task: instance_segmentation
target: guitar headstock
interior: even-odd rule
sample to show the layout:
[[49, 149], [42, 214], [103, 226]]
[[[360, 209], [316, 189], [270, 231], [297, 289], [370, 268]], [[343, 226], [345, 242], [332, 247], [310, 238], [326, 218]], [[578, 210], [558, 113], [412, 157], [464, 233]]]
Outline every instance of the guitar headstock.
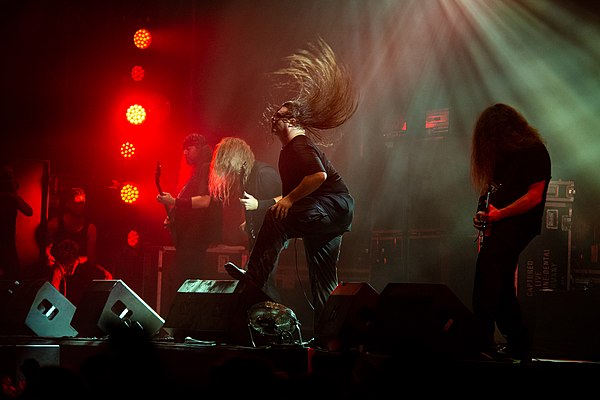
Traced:
[[160, 183], [161, 171], [161, 166], [160, 161], [157, 161], [155, 173], [155, 184], [157, 188], [159, 194], [162, 195], [164, 194], [161, 187]]

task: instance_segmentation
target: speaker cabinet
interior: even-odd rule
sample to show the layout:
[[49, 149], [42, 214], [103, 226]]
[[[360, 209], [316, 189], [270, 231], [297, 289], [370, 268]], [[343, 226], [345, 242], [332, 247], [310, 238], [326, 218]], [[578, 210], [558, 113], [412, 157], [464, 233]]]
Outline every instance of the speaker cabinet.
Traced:
[[176, 342], [181, 342], [188, 336], [194, 339], [228, 344], [251, 345], [250, 330], [249, 332], [247, 311], [252, 305], [265, 301], [272, 301], [265, 293], [248, 285], [244, 286], [243, 291], [238, 280], [199, 280], [191, 279], [185, 281], [177, 291], [174, 301], [165, 323], [165, 329], [170, 330]]
[[540, 292], [536, 294], [533, 306], [528, 309], [528, 319], [533, 338], [533, 348], [534, 356], [542, 358], [556, 358], [600, 361], [600, 315], [597, 311], [597, 307], [600, 302], [600, 289], [591, 289], [586, 291], [576, 291]]
[[40, 280], [41, 281], [28, 282], [20, 284], [18, 282], [6, 283], [2, 285], [2, 332], [6, 334], [21, 335], [29, 335], [33, 334], [43, 337], [73, 337], [77, 335], [77, 331], [71, 326], [72, 319], [76, 309], [74, 305], [48, 282]]
[[331, 351], [336, 351], [358, 346], [365, 343], [367, 336], [367, 327], [372, 317], [377, 303], [378, 293], [374, 288], [367, 283], [361, 282], [342, 282], [331, 293], [325, 305], [315, 330], [315, 335], [318, 343], [324, 345]]
[[367, 349], [374, 353], [399, 355], [411, 357], [458, 358], [468, 358], [477, 354], [481, 337], [473, 316], [470, 311], [446, 285], [438, 283], [389, 283], [379, 295], [373, 319], [369, 325]]
[[150, 337], [154, 335], [161, 329], [166, 321], [150, 307], [133, 291], [121, 280], [93, 280], [87, 289], [82, 298], [73, 318], [73, 325], [78, 331], [80, 337], [97, 337], [109, 334], [114, 327], [136, 324], [140, 324], [146, 335]]

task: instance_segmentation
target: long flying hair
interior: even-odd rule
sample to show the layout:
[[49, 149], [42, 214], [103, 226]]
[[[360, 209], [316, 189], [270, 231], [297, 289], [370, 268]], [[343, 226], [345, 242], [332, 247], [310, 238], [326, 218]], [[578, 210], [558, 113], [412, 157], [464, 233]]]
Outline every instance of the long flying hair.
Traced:
[[211, 196], [222, 201], [227, 204], [231, 196], [236, 195], [241, 195], [241, 187], [246, 181], [255, 162], [255, 157], [249, 145], [242, 139], [235, 137], [223, 137], [215, 147], [212, 157], [210, 169], [209, 182], [209, 191]]
[[499, 159], [510, 154], [511, 152], [545, 142], [536, 128], [532, 127], [522, 115], [512, 107], [501, 103], [497, 103], [487, 108], [479, 115], [474, 128], [471, 146], [471, 179], [474, 186], [480, 193], [484, 192], [492, 181], [495, 167]]
[[[335, 128], [346, 122], [355, 112], [358, 106], [358, 95], [347, 67], [339, 63], [332, 49], [323, 39], [319, 38], [316, 44], [308, 43], [308, 49], [302, 50], [285, 58], [290, 65], [272, 73], [279, 80], [275, 87], [289, 89], [296, 96], [282, 104], [289, 108], [289, 118], [296, 118], [298, 125], [305, 129], [307, 135], [320, 144], [330, 144], [329, 138], [321, 131]], [[269, 122], [271, 117], [282, 105], [269, 105], [264, 116]]]

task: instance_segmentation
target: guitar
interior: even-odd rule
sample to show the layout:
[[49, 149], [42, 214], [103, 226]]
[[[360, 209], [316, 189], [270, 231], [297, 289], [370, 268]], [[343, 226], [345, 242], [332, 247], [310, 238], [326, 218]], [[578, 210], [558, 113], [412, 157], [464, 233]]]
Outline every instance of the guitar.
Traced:
[[[248, 219], [247, 217], [246, 222], [246, 230], [252, 240], [256, 240], [256, 235], [253, 218]], [[246, 171], [246, 162], [244, 162], [241, 168], [240, 173], [239, 181], [241, 194], [241, 197], [245, 197], [244, 196], [245, 191], [244, 182]]]
[[[176, 233], [174, 227], [174, 216], [170, 207], [166, 205], [164, 205], [168, 220], [166, 227], [168, 229], [174, 244], [176, 243]], [[165, 195], [161, 187], [160, 179], [161, 175], [161, 165], [159, 160], [157, 162], [155, 173], [155, 184], [158, 191], [159, 195]]]
[[[488, 186], [487, 192], [481, 196], [480, 196], [477, 209], [477, 212], [487, 212], [489, 209], [490, 202], [492, 195], [496, 193], [499, 189], [501, 185], [499, 184], [493, 183]], [[479, 247], [483, 246], [484, 240], [485, 237], [489, 237], [491, 234], [491, 224], [485, 221], [484, 221], [481, 227], [478, 237]]]

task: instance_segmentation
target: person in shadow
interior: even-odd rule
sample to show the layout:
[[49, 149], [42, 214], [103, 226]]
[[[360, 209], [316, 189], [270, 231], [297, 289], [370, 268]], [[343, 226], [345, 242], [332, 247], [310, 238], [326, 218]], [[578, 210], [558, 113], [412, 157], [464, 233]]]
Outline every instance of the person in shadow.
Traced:
[[19, 195], [19, 183], [15, 180], [13, 167], [7, 162], [2, 162], [0, 169], [0, 279], [16, 281], [21, 279], [20, 263], [17, 250], [16, 239], [16, 233], [17, 217], [19, 213], [27, 217], [33, 216], [33, 208]]
[[74, 187], [63, 193], [60, 202], [61, 209], [58, 214], [48, 220], [46, 232], [46, 244], [45, 249], [47, 266], [52, 266], [55, 262], [51, 247], [65, 239], [75, 240], [78, 244], [78, 252], [77, 256], [79, 264], [83, 264], [87, 262], [93, 264], [97, 262], [97, 231], [96, 226], [90, 219], [87, 213], [86, 204], [86, 193], [82, 188]]
[[64, 239], [52, 246], [52, 255], [54, 262], [51, 268], [48, 280], [57, 290], [76, 306], [77, 306], [85, 291], [89, 285], [93, 280], [108, 280], [113, 279], [112, 274], [101, 266], [90, 262], [80, 263], [78, 255], [79, 253], [79, 244], [75, 241], [71, 239]]

